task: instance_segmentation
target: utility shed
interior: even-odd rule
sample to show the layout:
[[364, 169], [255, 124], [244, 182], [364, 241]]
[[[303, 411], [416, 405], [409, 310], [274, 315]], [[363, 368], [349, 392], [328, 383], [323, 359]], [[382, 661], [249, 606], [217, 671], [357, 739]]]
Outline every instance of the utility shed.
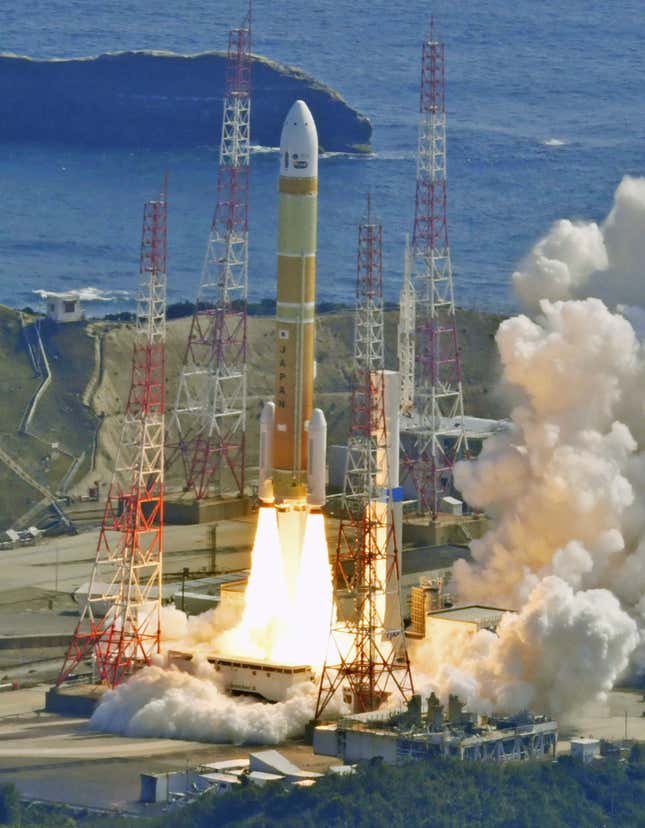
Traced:
[[248, 779], [254, 784], [261, 787], [270, 782], [278, 782], [284, 779], [284, 777], [278, 774], [258, 771], [251, 771], [248, 776]]
[[585, 763], [591, 762], [595, 757], [600, 756], [600, 741], [596, 738], [577, 738], [571, 739], [571, 756], [576, 759]]
[[46, 313], [48, 318], [57, 323], [65, 323], [82, 321], [84, 317], [79, 294], [74, 292], [61, 293], [51, 292], [43, 292], [42, 297], [46, 305]]
[[209, 786], [209, 790], [213, 790], [218, 793], [223, 793], [229, 791], [234, 787], [241, 784], [240, 777], [230, 774], [214, 772], [212, 773], [205, 773], [200, 775], [200, 779], [204, 781]]
[[250, 762], [249, 757], [223, 760], [201, 764], [200, 768], [203, 773], [221, 773], [230, 774], [248, 770]]
[[149, 803], [164, 802], [168, 800], [168, 777], [167, 773], [155, 774], [142, 773], [140, 776], [140, 802]]
[[276, 750], [266, 750], [249, 754], [249, 767], [250, 771], [260, 771], [270, 773], [276, 773], [284, 776], [297, 775], [301, 772], [298, 767]]
[[463, 502], [460, 500], [451, 496], [444, 496], [441, 501], [440, 507], [443, 512], [454, 515], [463, 515]]

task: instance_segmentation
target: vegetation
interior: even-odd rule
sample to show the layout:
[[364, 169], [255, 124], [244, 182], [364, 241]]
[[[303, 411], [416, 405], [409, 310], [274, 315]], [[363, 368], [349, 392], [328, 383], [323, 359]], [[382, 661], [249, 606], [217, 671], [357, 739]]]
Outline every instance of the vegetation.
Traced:
[[[85, 459], [73, 482], [71, 494], [83, 494], [96, 478], [105, 483], [110, 480], [130, 379], [130, 365], [134, 330], [132, 314], [113, 314], [109, 319], [60, 325], [44, 323], [41, 330], [52, 372], [52, 382], [41, 399], [30, 429], [37, 437], [17, 433], [20, 421], [42, 378], [35, 376], [21, 338], [19, 312], [0, 307], [0, 389], [3, 393], [4, 426], [0, 430], [0, 443], [13, 458], [18, 458], [31, 475], [55, 491], [67, 473], [73, 456], [85, 452]], [[317, 371], [315, 404], [323, 408], [327, 419], [329, 444], [345, 442], [349, 423], [353, 337], [353, 311], [328, 302], [319, 303], [316, 331]], [[457, 316], [463, 363], [465, 404], [467, 412], [476, 416], [502, 417], [508, 414], [509, 404], [496, 390], [498, 370], [494, 334], [501, 317], [459, 308]], [[249, 375], [248, 379], [247, 460], [250, 467], [257, 463], [258, 423], [262, 403], [273, 396], [274, 323], [275, 299], [266, 299], [250, 304], [248, 334]], [[168, 307], [167, 380], [167, 401], [174, 401], [194, 305], [190, 302], [180, 302]], [[10, 469], [0, 463], [0, 530], [5, 529], [42, 497], [19, 479]], [[398, 312], [389, 302], [385, 312], [386, 368], [396, 369]], [[94, 437], [98, 429], [98, 443], [94, 468], [90, 469]], [[180, 467], [169, 471], [168, 482], [177, 484]]]
[[[35, 376], [22, 339], [19, 313], [0, 305], [0, 394], [2, 398], [2, 422], [0, 426], [0, 445], [7, 451], [12, 451], [11, 440], [16, 434], [27, 405], [39, 386], [40, 379]], [[6, 466], [0, 462], [0, 530], [7, 528], [16, 516], [24, 512], [42, 496], [35, 492]], [[17, 456], [27, 455], [26, 445], [30, 443], [29, 438], [23, 438], [20, 442]]]
[[[394, 768], [375, 762], [361, 766], [355, 775], [341, 777], [327, 776], [308, 788], [291, 787], [276, 782], [259, 789], [248, 783], [225, 795], [205, 795], [193, 804], [157, 818], [136, 820], [138, 825], [154, 828], [208, 828], [225, 825], [234, 828], [381, 828], [455, 828], [475, 826], [479, 828], [571, 828], [598, 828], [609, 825], [624, 828], [638, 828], [645, 824], [645, 763], [642, 749], [636, 745], [627, 761], [603, 760], [586, 766], [565, 757], [554, 763], [464, 763], [447, 760], [414, 763]], [[38, 813], [24, 807], [18, 812], [13, 789], [8, 786], [0, 790], [0, 811], [7, 825], [39, 825], [82, 825], [88, 828], [104, 828], [127, 824], [123, 819], [78, 815], [64, 823], [62, 812]]]

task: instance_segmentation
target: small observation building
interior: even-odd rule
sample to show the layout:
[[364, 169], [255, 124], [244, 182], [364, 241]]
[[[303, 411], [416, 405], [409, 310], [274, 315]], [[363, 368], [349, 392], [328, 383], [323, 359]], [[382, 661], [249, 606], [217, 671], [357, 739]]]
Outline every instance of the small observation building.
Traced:
[[57, 323], [69, 323], [82, 321], [85, 317], [81, 304], [80, 295], [75, 292], [67, 292], [63, 293], [51, 292], [43, 292], [42, 297], [45, 304], [47, 318]]

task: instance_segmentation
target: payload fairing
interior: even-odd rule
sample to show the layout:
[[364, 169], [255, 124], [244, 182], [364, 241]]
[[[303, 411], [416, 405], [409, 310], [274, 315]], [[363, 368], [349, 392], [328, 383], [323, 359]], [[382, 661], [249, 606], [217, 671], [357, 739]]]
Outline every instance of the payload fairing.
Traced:
[[260, 442], [259, 498], [266, 505], [275, 504], [280, 512], [317, 510], [325, 504], [326, 421], [322, 410], [313, 408], [316, 253], [317, 237], [318, 139], [313, 117], [305, 102], [298, 100], [292, 105], [283, 125], [280, 144], [279, 207], [277, 283], [275, 401], [266, 403], [261, 414]]

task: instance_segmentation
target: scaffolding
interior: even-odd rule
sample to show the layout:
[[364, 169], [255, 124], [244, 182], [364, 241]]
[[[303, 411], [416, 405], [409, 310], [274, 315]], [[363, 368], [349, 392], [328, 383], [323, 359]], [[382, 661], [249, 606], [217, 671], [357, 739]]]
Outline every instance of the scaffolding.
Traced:
[[167, 185], [166, 181], [160, 197], [144, 205], [140, 268], [130, 388], [113, 475], [109, 489], [86, 601], [66, 654], [57, 682], [57, 686], [74, 674], [79, 665], [92, 656], [95, 680], [111, 687], [116, 686], [139, 666], [147, 664], [160, 647], [160, 620], [163, 548], [164, 442], [166, 308]]

